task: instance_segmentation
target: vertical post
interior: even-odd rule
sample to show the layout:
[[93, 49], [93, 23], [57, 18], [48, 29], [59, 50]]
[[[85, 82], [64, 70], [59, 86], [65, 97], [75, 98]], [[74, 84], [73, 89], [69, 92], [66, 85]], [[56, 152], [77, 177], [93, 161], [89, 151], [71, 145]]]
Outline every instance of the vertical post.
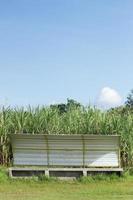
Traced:
[[83, 167], [85, 167], [85, 146], [84, 135], [81, 135], [82, 143], [82, 147], [83, 159]]
[[9, 168], [9, 177], [13, 178], [11, 177], [13, 177], [12, 172], [12, 168]]
[[47, 168], [45, 171], [45, 176], [49, 177], [49, 170]]
[[121, 166], [121, 162], [120, 149], [120, 135], [118, 138], [118, 161], [119, 167], [118, 165], [119, 169]]
[[46, 145], [47, 150], [46, 148], [47, 153], [47, 163], [48, 167], [50, 163], [49, 162], [49, 145], [47, 135], [44, 135], [45, 140], [46, 144]]
[[83, 176], [87, 177], [87, 170], [85, 169], [83, 169]]

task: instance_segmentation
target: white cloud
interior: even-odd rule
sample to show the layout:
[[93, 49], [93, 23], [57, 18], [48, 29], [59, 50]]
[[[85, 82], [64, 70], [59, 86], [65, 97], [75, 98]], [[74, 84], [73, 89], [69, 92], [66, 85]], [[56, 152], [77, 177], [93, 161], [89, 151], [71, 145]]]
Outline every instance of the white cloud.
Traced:
[[120, 105], [122, 103], [122, 99], [118, 92], [116, 90], [109, 87], [105, 87], [101, 90], [98, 100], [98, 104], [102, 105], [100, 106], [110, 107], [114, 107]]

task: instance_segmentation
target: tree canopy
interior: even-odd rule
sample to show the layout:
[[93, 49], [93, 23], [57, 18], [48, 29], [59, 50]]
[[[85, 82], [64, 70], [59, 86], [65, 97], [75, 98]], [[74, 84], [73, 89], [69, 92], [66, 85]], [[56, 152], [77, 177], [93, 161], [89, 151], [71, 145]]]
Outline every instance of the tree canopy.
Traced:
[[133, 89], [132, 89], [127, 97], [127, 99], [125, 103], [126, 105], [127, 106], [131, 108], [133, 108]]

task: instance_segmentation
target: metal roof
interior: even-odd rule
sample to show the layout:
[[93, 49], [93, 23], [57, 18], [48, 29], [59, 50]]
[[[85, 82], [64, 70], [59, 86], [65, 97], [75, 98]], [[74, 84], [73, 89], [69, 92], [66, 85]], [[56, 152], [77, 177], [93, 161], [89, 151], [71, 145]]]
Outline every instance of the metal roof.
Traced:
[[59, 135], [33, 134], [35, 135], [29, 134], [13, 134], [11, 137], [13, 153], [13, 165], [24, 166], [49, 166], [54, 167], [52, 166], [71, 167], [120, 167], [120, 153], [119, 148], [120, 140], [120, 136], [108, 135]]

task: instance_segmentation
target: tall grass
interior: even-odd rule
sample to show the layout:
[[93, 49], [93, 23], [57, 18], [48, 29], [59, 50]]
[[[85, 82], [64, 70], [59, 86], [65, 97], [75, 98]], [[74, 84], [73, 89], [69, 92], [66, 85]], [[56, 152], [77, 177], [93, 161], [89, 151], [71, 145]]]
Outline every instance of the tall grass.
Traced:
[[15, 108], [7, 107], [9, 108], [2, 107], [0, 110], [0, 164], [10, 164], [11, 153], [10, 142], [10, 137], [9, 137], [11, 133], [27, 133], [36, 134], [40, 133], [51, 134], [96, 134], [111, 135], [109, 134], [116, 135], [121, 135], [121, 149], [122, 163], [124, 167], [129, 166], [133, 166], [133, 112], [128, 112], [124, 113], [115, 111], [102, 111], [98, 109], [89, 107], [70, 107], [67, 112], [61, 113], [59, 112], [58, 108], [44, 107], [29, 107], [25, 108], [21, 107], [22, 108]]

